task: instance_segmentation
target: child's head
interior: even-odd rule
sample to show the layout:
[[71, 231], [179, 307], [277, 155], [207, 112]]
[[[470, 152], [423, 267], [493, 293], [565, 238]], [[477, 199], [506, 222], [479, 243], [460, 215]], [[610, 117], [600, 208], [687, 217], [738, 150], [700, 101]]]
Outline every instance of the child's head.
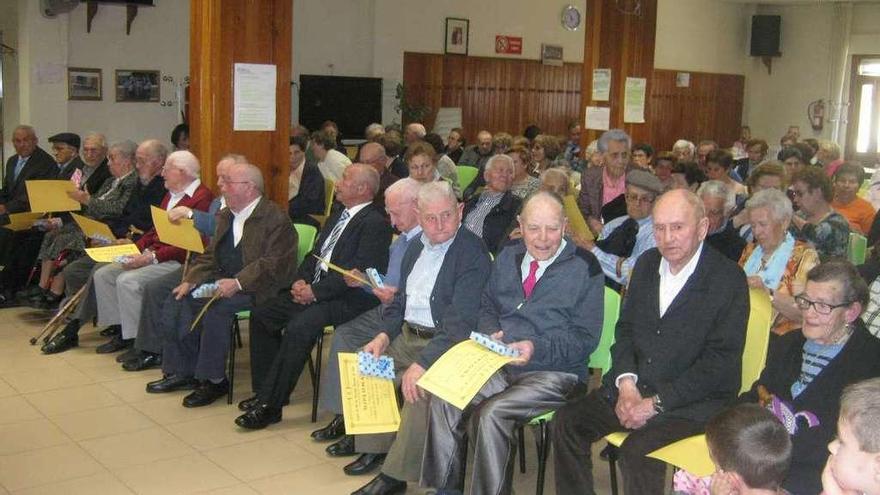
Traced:
[[842, 394], [837, 437], [829, 446], [831, 454], [828, 463], [835, 480], [841, 488], [861, 492], [872, 495], [880, 493], [880, 378], [874, 378], [848, 386]]
[[735, 473], [748, 488], [757, 489], [776, 490], [785, 479], [791, 460], [791, 440], [785, 428], [773, 414], [756, 404], [742, 404], [723, 411], [708, 422], [706, 430], [706, 438], [712, 458], [717, 468], [729, 473]]

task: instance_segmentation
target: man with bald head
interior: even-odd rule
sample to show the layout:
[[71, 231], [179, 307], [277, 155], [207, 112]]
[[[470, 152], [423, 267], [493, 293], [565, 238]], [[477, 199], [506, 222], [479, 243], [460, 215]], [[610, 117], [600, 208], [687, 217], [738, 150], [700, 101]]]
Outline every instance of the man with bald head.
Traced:
[[363, 272], [370, 267], [384, 273], [388, 264], [391, 229], [384, 215], [373, 203], [379, 184], [379, 174], [369, 165], [357, 163], [346, 167], [336, 185], [336, 198], [340, 205], [331, 213], [315, 244], [283, 291], [264, 302], [257, 302], [250, 321], [251, 374], [253, 390], [256, 396], [241, 403], [240, 409], [260, 411], [256, 421], [265, 425], [280, 421], [282, 407], [290, 396], [309, 357], [317, 338], [327, 325], [340, 325], [380, 303], [373, 294], [347, 284], [342, 274], [331, 269], [326, 262], [345, 269], [357, 269]]
[[[227, 207], [218, 213], [215, 232], [205, 253], [197, 258], [183, 280], [172, 292], [174, 297], [166, 311], [173, 316], [164, 322], [163, 379], [148, 384], [147, 391], [152, 393], [172, 391], [190, 385], [197, 389], [182, 400], [185, 407], [198, 407], [210, 404], [229, 390], [225, 367], [230, 336], [229, 323], [236, 313], [268, 300], [286, 286], [296, 267], [297, 236], [285, 212], [264, 196], [263, 177], [258, 167], [247, 163], [230, 163], [218, 183]], [[219, 296], [191, 331], [195, 317], [215, 293]], [[192, 292], [203, 284], [216, 284], [205, 294]]]
[[379, 189], [374, 200], [377, 207], [381, 209], [385, 207], [385, 192], [389, 186], [399, 180], [400, 178], [392, 172], [390, 168], [394, 160], [387, 156], [385, 149], [382, 145], [376, 142], [368, 142], [363, 145], [360, 150], [359, 155], [360, 162], [371, 166], [379, 173], [380, 179]]
[[538, 192], [526, 202], [518, 219], [523, 239], [505, 247], [499, 255], [483, 294], [477, 331], [506, 344], [519, 352], [519, 357], [493, 375], [463, 411], [437, 397], [432, 397], [421, 477], [423, 485], [449, 491], [463, 491], [465, 472], [459, 458], [468, 447], [468, 423], [473, 425], [470, 435], [474, 450], [471, 492], [483, 494], [510, 493], [514, 458], [512, 447], [516, 427], [527, 422], [537, 413], [552, 410], [563, 405], [569, 392], [579, 383], [585, 383], [589, 376], [586, 363], [599, 341], [603, 321], [604, 279], [601, 266], [595, 256], [564, 237], [566, 221], [562, 201], [552, 193]]
[[629, 435], [619, 449], [623, 471], [624, 493], [665, 494], [665, 463], [646, 457], [648, 453], [677, 440], [700, 433], [708, 419], [734, 401], [740, 388], [741, 360], [749, 311], [748, 287], [744, 273], [736, 264], [704, 242], [709, 226], [702, 201], [689, 190], [672, 190], [658, 199], [652, 212], [656, 247], [641, 255], [634, 266], [615, 332], [616, 341], [611, 350], [612, 368], [604, 375], [602, 386], [587, 395], [583, 389], [557, 412], [551, 424], [555, 446], [556, 494], [594, 494], [590, 451], [592, 443], [615, 431], [627, 431]]

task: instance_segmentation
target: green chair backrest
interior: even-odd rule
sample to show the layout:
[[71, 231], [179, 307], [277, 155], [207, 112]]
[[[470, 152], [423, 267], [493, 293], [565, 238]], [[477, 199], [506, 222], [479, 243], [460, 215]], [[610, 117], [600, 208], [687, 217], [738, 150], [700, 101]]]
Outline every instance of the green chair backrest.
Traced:
[[588, 364], [589, 368], [601, 369], [603, 375], [611, 368], [611, 354], [610, 350], [615, 340], [615, 330], [620, 310], [621, 298], [620, 294], [612, 289], [605, 287], [604, 300], [604, 315], [602, 331], [598, 345], [594, 352], [590, 356]]
[[294, 223], [293, 225], [298, 235], [298, 242], [297, 263], [298, 267], [302, 263], [306, 255], [313, 249], [317, 234], [317, 229], [313, 226], [305, 224]]
[[458, 181], [458, 185], [461, 191], [464, 191], [473, 181], [477, 176], [479, 172], [478, 168], [466, 165], [457, 165], [456, 168]]
[[867, 238], [857, 233], [851, 232], [849, 237], [848, 254], [848, 259], [855, 265], [863, 265], [866, 259], [867, 245]]

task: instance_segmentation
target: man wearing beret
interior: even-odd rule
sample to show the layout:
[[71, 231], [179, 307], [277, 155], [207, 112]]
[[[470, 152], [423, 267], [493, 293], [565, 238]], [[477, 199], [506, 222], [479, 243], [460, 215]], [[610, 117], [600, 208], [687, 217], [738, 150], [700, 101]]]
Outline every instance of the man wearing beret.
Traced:
[[56, 179], [70, 179], [78, 168], [81, 170], [84, 164], [79, 156], [81, 141], [80, 136], [74, 133], [65, 132], [54, 135], [47, 139], [52, 145], [52, 154], [58, 167], [58, 171]]
[[664, 190], [663, 185], [657, 177], [648, 171], [635, 169], [629, 172], [626, 177], [626, 191], [625, 195], [627, 215], [612, 220], [603, 227], [600, 237], [596, 242], [582, 240], [581, 245], [589, 249], [598, 258], [606, 277], [606, 284], [617, 290], [627, 285], [631, 271], [640, 255], [655, 246], [651, 213], [653, 208], [654, 201]]

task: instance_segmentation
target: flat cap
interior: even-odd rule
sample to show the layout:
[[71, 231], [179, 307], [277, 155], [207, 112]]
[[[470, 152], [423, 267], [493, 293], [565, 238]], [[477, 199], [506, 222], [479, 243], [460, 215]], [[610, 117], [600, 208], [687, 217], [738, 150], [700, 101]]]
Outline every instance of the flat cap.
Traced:
[[653, 173], [643, 170], [636, 169], [629, 172], [626, 177], [626, 184], [631, 185], [655, 194], [661, 194], [664, 192], [665, 188], [661, 182]]
[[57, 142], [64, 143], [69, 145], [77, 149], [81, 148], [80, 147], [81, 141], [80, 136], [74, 133], [64, 132], [52, 136], [48, 138], [48, 141], [52, 143]]

